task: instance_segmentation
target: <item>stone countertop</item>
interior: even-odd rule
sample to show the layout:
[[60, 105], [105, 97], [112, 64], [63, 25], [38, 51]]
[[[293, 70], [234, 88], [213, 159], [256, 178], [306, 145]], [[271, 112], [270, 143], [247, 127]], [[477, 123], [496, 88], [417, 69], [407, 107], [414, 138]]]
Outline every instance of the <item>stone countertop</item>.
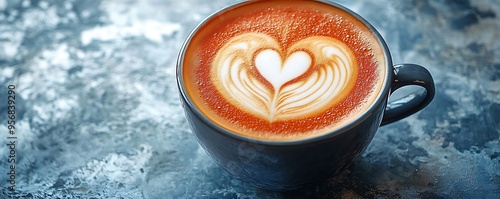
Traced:
[[[395, 63], [416, 63], [426, 66], [435, 78], [437, 94], [434, 100], [427, 108], [408, 118], [380, 128], [366, 151], [344, 173], [312, 188], [284, 193], [256, 189], [232, 178], [212, 161], [200, 147], [190, 131], [181, 108], [175, 80], [175, 63], [178, 52], [188, 33], [204, 18], [213, 12], [236, 1], [230, 0], [213, 1], [195, 0], [136, 0], [118, 1], [0, 0], [0, 172], [1, 198], [291, 198], [500, 198], [500, 4], [495, 0], [472, 1], [468, 0], [410, 0], [338, 1], [343, 5], [357, 12], [373, 24], [382, 34], [389, 46]], [[16, 113], [14, 138], [9, 138], [7, 97], [10, 84], [15, 86]], [[8, 190], [11, 185], [15, 185], [15, 191]], [[8, 182], [15, 176], [15, 184]], [[16, 162], [11, 162], [13, 152]]]

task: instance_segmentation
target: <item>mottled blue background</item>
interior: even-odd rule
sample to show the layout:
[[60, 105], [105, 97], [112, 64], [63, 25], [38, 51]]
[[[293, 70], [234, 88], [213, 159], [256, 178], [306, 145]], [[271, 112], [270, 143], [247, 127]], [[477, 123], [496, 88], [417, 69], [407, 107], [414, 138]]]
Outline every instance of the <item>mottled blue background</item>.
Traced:
[[[232, 178], [212, 161], [200, 147], [188, 127], [179, 101], [175, 78], [175, 62], [179, 49], [190, 31], [204, 18], [214, 11], [236, 2], [232, 0], [213, 1], [195, 0], [111, 0], [107, 1], [43, 0], [0, 0], [0, 198], [267, 198], [500, 198], [500, 3], [496, 0], [390, 0], [354, 1], [342, 0], [337, 2], [362, 15], [379, 30], [389, 45], [395, 63], [416, 63], [426, 66], [435, 78], [437, 94], [434, 101], [424, 110], [408, 118], [381, 128], [363, 155], [344, 173], [318, 186], [291, 192], [280, 193], [256, 189]], [[16, 86], [17, 135], [16, 192], [7, 191], [8, 177], [7, 87], [10, 83]], [[241, 147], [247, 153], [256, 149]]]

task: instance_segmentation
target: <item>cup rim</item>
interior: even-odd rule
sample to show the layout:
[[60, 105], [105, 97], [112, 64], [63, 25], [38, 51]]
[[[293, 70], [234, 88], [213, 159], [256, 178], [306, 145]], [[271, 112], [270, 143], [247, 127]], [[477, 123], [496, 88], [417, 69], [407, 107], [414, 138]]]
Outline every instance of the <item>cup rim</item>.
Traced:
[[185, 89], [184, 79], [182, 73], [184, 67], [183, 64], [186, 50], [193, 38], [197, 33], [206, 23], [222, 13], [234, 7], [241, 6], [245, 4], [252, 3], [252, 1], [245, 1], [232, 4], [214, 12], [204, 19], [189, 33], [182, 46], [178, 55], [176, 65], [176, 78], [177, 86], [180, 92], [181, 99], [188, 106], [183, 109], [189, 108], [196, 116], [198, 118], [209, 127], [214, 129], [217, 132], [241, 141], [266, 145], [283, 146], [317, 142], [337, 136], [355, 127], [367, 119], [380, 104], [386, 102], [390, 92], [393, 75], [393, 67], [392, 58], [390, 54], [389, 49], [385, 41], [379, 32], [365, 19], [353, 11], [337, 3], [321, 0], [314, 0], [314, 1], [335, 7], [347, 13], [355, 18], [368, 28], [373, 35], [383, 51], [383, 56], [386, 64], [385, 77], [380, 90], [371, 104], [357, 116], [350, 121], [343, 125], [335, 128], [324, 133], [304, 138], [287, 140], [268, 140], [245, 136], [237, 133], [234, 133], [211, 120], [203, 114], [189, 96], [189, 95]]

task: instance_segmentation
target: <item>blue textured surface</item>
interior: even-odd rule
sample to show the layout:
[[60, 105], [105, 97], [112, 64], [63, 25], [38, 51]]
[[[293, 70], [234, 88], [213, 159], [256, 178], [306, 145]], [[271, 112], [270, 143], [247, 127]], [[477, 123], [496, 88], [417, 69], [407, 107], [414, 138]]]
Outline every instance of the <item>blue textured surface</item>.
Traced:
[[[166, 0], [88, 1], [0, 0], [0, 198], [285, 198], [289, 197], [352, 198], [500, 198], [500, 4], [495, 0], [468, 1], [440, 0], [412, 0], [338, 1], [343, 5], [357, 12], [373, 24], [382, 34], [389, 46], [395, 63], [416, 63], [427, 67], [435, 78], [437, 94], [434, 101], [422, 111], [406, 119], [380, 128], [368, 148], [358, 160], [342, 174], [318, 186], [292, 192], [280, 193], [256, 189], [232, 178], [212, 161], [201, 148], [190, 131], [180, 105], [175, 79], [175, 62], [179, 49], [187, 35], [205, 16], [236, 1], [228, 0], [218, 1], [188, 0], [180, 1]], [[7, 190], [9, 175], [7, 117], [7, 87], [10, 83], [16, 86], [16, 143], [16, 192]], [[247, 153], [256, 149], [243, 148]]]

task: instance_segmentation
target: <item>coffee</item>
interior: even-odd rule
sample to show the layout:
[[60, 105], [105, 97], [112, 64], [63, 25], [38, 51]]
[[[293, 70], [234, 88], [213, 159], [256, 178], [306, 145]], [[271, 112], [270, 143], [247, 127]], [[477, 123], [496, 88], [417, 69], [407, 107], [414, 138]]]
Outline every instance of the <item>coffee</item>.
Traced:
[[185, 88], [192, 101], [205, 116], [222, 127], [240, 135], [269, 140], [294, 140], [318, 135], [335, 129], [358, 116], [369, 107], [381, 89], [384, 78], [386, 61], [379, 43], [371, 31], [357, 19], [344, 11], [320, 2], [304, 1], [251, 1], [221, 12], [202, 24], [191, 39], [184, 53], [182, 77], [185, 83]]

